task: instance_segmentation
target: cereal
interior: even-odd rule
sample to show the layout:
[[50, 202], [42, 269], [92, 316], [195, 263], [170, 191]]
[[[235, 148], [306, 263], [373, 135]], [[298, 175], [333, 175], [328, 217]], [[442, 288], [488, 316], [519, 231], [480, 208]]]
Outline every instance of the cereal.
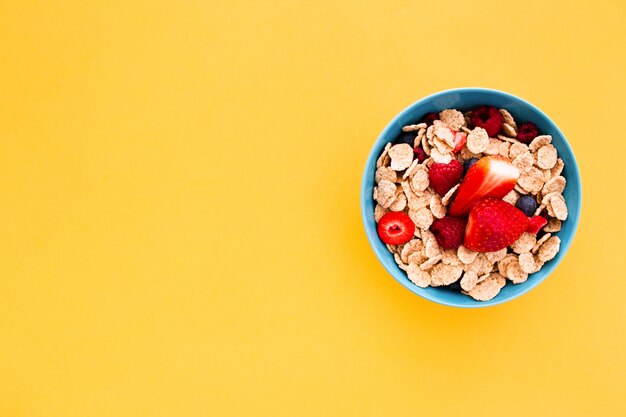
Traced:
[[383, 151], [379, 157], [377, 161], [377, 168], [386, 165], [385, 160], [388, 156], [388, 151], [390, 148], [392, 143], [388, 142], [385, 147]]
[[564, 191], [566, 185], [566, 181], [564, 177], [560, 176], [556, 176], [556, 177], [549, 179], [544, 185], [541, 191], [542, 195], [546, 196], [545, 195], [552, 192], [561, 193]]
[[460, 285], [463, 290], [467, 291], [471, 291], [478, 283], [478, 275], [473, 271], [469, 271], [464, 273], [462, 279], [461, 277]]
[[421, 129], [423, 129], [427, 127], [427, 124], [425, 123], [421, 123], [417, 124], [409, 125], [403, 127], [402, 130], [404, 132], [410, 132], [417, 131]]
[[489, 142], [487, 148], [483, 152], [487, 155], [495, 155], [499, 154], [501, 141], [497, 139], [491, 138], [489, 138]]
[[503, 123], [502, 127], [502, 131], [508, 136], [513, 138], [517, 136], [517, 133], [514, 127], [511, 125], [507, 123]]
[[447, 109], [440, 112], [439, 115], [440, 120], [451, 128], [457, 131], [466, 124], [464, 116], [462, 113], [455, 109]]
[[505, 141], [512, 144], [516, 143], [520, 143], [515, 138], [509, 137], [505, 135], [497, 135], [497, 138], [503, 141]]
[[547, 207], [551, 207], [551, 208], [554, 213], [554, 217], [562, 221], [567, 219], [568, 215], [568, 209], [563, 196], [560, 194], [555, 194], [549, 201]]
[[465, 269], [467, 271], [474, 271], [479, 275], [483, 275], [491, 271], [493, 266], [488, 260], [484, 253], [478, 253], [478, 254], [472, 263], [467, 265]]
[[386, 166], [382, 166], [376, 170], [375, 175], [375, 182], [378, 183], [382, 180], [386, 180], [395, 183], [397, 180], [397, 173], [390, 167]]
[[510, 147], [509, 153], [509, 157], [512, 161], [514, 159], [521, 154], [530, 152], [528, 146], [520, 142], [515, 141]]
[[430, 156], [431, 151], [430, 150], [430, 146], [428, 145], [428, 141], [427, 136], [423, 136], [421, 142], [422, 147], [426, 155]]
[[429, 231], [429, 235], [426, 239], [425, 247], [424, 248], [424, 252], [427, 257], [432, 258], [441, 255], [441, 249], [438, 243], [432, 234]]
[[430, 202], [430, 208], [432, 213], [435, 218], [440, 219], [446, 216], [446, 208], [442, 203], [442, 198], [435, 194], [432, 195]]
[[564, 167], [564, 163], [562, 159], [558, 158], [555, 165], [551, 170], [551, 176], [554, 177], [561, 175], [562, 172]]
[[420, 265], [413, 263], [409, 263], [407, 269], [407, 275], [410, 280], [418, 286], [422, 288], [425, 288], [431, 285], [431, 278], [430, 274], [426, 271], [421, 269]]
[[479, 159], [483, 155], [480, 153], [474, 153], [470, 151], [467, 147], [464, 147], [460, 152], [459, 154], [461, 159], [464, 160], [475, 158]]
[[501, 275], [497, 274], [493, 274], [483, 281], [479, 283], [471, 290], [467, 292], [471, 297], [478, 301], [487, 301], [493, 299], [500, 291], [506, 283], [505, 279]]
[[513, 260], [517, 260], [518, 258], [516, 255], [512, 254], [507, 254], [503, 259], [498, 262], [497, 267], [498, 272], [502, 275], [506, 277], [508, 277], [507, 273], [507, 269], [509, 265]]
[[453, 187], [442, 197], [441, 201], [444, 206], [447, 206], [458, 188], [459, 188], [460, 184], [458, 184]]
[[410, 181], [411, 186], [414, 192], [418, 193], [422, 192], [428, 188], [429, 184], [429, 179], [428, 172], [422, 169], [420, 169], [415, 172]]
[[511, 260], [508, 264], [506, 271], [506, 276], [509, 280], [515, 284], [519, 284], [525, 282], [528, 278], [528, 273], [524, 272], [520, 265], [518, 258]]
[[560, 231], [562, 226], [561, 221], [555, 218], [551, 218], [543, 229], [543, 231], [548, 232], [552, 232], [552, 233]]
[[469, 150], [474, 153], [482, 153], [486, 149], [489, 144], [489, 137], [485, 129], [479, 127], [475, 127], [467, 136], [467, 141], [466, 145]]
[[541, 168], [546, 169], [550, 169], [554, 167], [557, 161], [557, 153], [556, 149], [553, 145], [549, 144], [543, 146], [537, 150], [537, 165]]
[[536, 195], [542, 188], [544, 183], [543, 179], [543, 175], [540, 170], [533, 166], [529, 171], [525, 173], [521, 173], [520, 177], [517, 184], [529, 193]]
[[388, 153], [391, 159], [391, 168], [396, 171], [401, 171], [406, 169], [410, 166], [413, 161], [413, 150], [411, 146], [405, 143], [404, 143], [394, 145], [389, 149]]
[[420, 252], [414, 252], [409, 255], [407, 259], [409, 264], [414, 263], [420, 265], [429, 259], [421, 252], [423, 251], [418, 251]]
[[388, 206], [389, 210], [397, 212], [402, 211], [405, 209], [407, 202], [406, 196], [405, 195], [402, 191], [401, 189], [398, 189], [395, 200]]
[[485, 255], [486, 256], [488, 261], [493, 264], [503, 259], [507, 254], [507, 250], [508, 249], [504, 248], [500, 250], [495, 252], [486, 252]]
[[442, 252], [442, 263], [446, 265], [457, 266], [461, 266], [462, 264], [457, 255], [457, 251], [453, 249], [447, 249]]
[[445, 141], [436, 136], [434, 140], [433, 139], [433, 143], [439, 152], [443, 155], [448, 154], [452, 151], [453, 147], [451, 146]]
[[539, 249], [538, 254], [538, 259], [543, 262], [546, 262], [553, 259], [556, 255], [560, 249], [560, 244], [561, 242], [559, 236], [552, 236], [547, 240], [543, 244]]
[[404, 174], [402, 175], [402, 179], [406, 179], [410, 177], [412, 175], [419, 163], [419, 159], [415, 159], [412, 163], [406, 170]]
[[501, 141], [499, 147], [498, 154], [504, 157], [507, 157], [508, 159], [511, 143], [507, 141]]
[[536, 243], [536, 236], [532, 234], [524, 232], [521, 236], [516, 242], [511, 245], [512, 250], [516, 253], [519, 254], [530, 252]]
[[521, 153], [512, 161], [513, 165], [519, 169], [521, 173], [528, 173], [533, 166], [534, 162], [534, 159], [530, 153]]
[[374, 218], [377, 223], [388, 210], [380, 205], [381, 204], [376, 204], [374, 211]]
[[431, 153], [430, 155], [434, 162], [439, 163], [447, 164], [452, 160], [452, 156], [448, 153], [441, 153], [437, 148], [433, 148], [431, 149]]
[[521, 270], [526, 273], [529, 274], [534, 272], [536, 267], [535, 260], [532, 254], [527, 252], [527, 253], [520, 254], [518, 258], [518, 262]]
[[552, 137], [549, 135], [540, 135], [536, 137], [535, 137], [529, 145], [529, 148], [531, 152], [536, 152], [539, 148], [552, 142]]
[[416, 211], [410, 210], [408, 214], [411, 219], [417, 227], [424, 229], [428, 229], [434, 221], [433, 216], [430, 210], [424, 207]]
[[413, 144], [414, 148], [420, 146], [422, 140], [425, 136], [426, 128], [421, 128], [418, 132], [418, 134], [417, 134]]
[[513, 190], [503, 197], [503, 200], [513, 205], [515, 205], [517, 201], [519, 198], [519, 194], [517, 191]]
[[512, 127], [517, 131], [517, 125], [513, 117], [508, 110], [504, 109], [498, 109], [502, 116], [503, 122], [503, 123], [507, 124]]
[[407, 270], [408, 265], [402, 262], [399, 255], [396, 253], [394, 253], [394, 259], [396, 262], [399, 268], [405, 271]]
[[419, 239], [412, 239], [404, 245], [401, 251], [400, 255], [402, 262], [408, 263], [410, 255], [416, 252], [420, 252], [423, 248], [423, 242]]
[[420, 269], [425, 270], [427, 270], [431, 268], [435, 265], [441, 260], [442, 256], [443, 255], [438, 255], [429, 259], [420, 265]]
[[475, 259], [478, 254], [479, 253], [466, 248], [466, 247], [462, 245], [458, 247], [457, 254], [457, 255], [463, 264], [471, 264]]
[[454, 148], [454, 132], [444, 123], [438, 120], [434, 121], [434, 136], [433, 140], [438, 138], [447, 144], [450, 148]]
[[379, 204], [385, 208], [387, 208], [392, 204], [396, 197], [396, 191], [397, 187], [393, 182], [386, 180], [381, 180], [379, 183], [377, 188], [375, 188], [375, 193], [377, 190], [377, 194], [375, 197]]
[[551, 233], [547, 233], [539, 239], [536, 243], [531, 251], [531, 253], [536, 254], [545, 241], [546, 241], [551, 237]]
[[431, 286], [441, 286], [448, 285], [452, 283], [457, 281], [461, 276], [463, 272], [463, 268], [459, 266], [446, 265], [442, 263], [434, 265], [430, 273], [431, 275]]

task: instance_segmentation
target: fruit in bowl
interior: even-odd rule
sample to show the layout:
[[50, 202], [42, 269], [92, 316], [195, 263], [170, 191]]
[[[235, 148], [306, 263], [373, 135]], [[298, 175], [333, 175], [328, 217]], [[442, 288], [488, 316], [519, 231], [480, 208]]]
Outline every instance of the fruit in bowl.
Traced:
[[[487, 302], [493, 304], [500, 291], [512, 293], [508, 288], [517, 286], [531, 288], [526, 282], [546, 266], [551, 267], [561, 251], [560, 229], [569, 224], [569, 205], [563, 195], [569, 185], [563, 173], [567, 166], [553, 143], [552, 135], [546, 134], [530, 119], [518, 124], [514, 116], [515, 110], [483, 103], [479, 105], [439, 108], [437, 112], [403, 114], [405, 121], [375, 157], [374, 185], [371, 189], [371, 214], [377, 223], [376, 238], [383, 243], [399, 269], [394, 269], [394, 276], [408, 288], [421, 295], [428, 294], [434, 300], [433, 291], [444, 294], [443, 298], [454, 297], [455, 303], [434, 299], [447, 304], [469, 306]], [[576, 213], [574, 229], [578, 218], [579, 203], [572, 207]], [[459, 296], [468, 296], [469, 302], [457, 301]], [[458, 296], [449, 296], [454, 291]]]

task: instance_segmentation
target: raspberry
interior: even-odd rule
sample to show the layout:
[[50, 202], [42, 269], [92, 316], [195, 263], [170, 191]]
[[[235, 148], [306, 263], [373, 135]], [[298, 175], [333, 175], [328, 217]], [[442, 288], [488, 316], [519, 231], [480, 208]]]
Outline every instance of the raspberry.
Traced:
[[523, 124], [519, 126], [519, 132], [518, 130], [517, 140], [523, 143], [528, 144], [538, 135], [538, 129], [536, 125], [532, 122], [528, 122]]
[[432, 224], [430, 229], [434, 234], [440, 246], [445, 249], [457, 249], [463, 242], [467, 220], [460, 218], [447, 216], [438, 220], [437, 220]]
[[480, 127], [485, 129], [490, 137], [497, 135], [501, 128], [503, 123], [502, 115], [497, 108], [490, 106], [480, 106], [472, 111], [470, 122], [474, 127]]
[[421, 164], [426, 158], [427, 160], [427, 156], [424, 150], [420, 147], [415, 147], [413, 150], [415, 158], [418, 159], [418, 163]]
[[425, 123], [429, 126], [433, 124], [434, 120], [438, 120], [439, 118], [438, 114], [434, 113], [428, 113], [423, 117], [421, 121]]
[[435, 163], [430, 166], [429, 177], [431, 187], [441, 196], [443, 196], [453, 187], [460, 182], [463, 175], [463, 165], [458, 161], [453, 159], [450, 163], [446, 164], [440, 163]]

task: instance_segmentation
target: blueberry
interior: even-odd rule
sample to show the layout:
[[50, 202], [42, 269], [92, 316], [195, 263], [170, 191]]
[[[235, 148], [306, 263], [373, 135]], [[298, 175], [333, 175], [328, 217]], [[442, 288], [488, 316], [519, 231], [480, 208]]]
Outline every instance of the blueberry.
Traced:
[[470, 167], [474, 165], [478, 160], [477, 158], [471, 158], [467, 160], [466, 160], [463, 165], [464, 167], [464, 175], [466, 174]]
[[526, 195], [520, 197], [517, 201], [515, 206], [528, 216], [533, 216], [538, 206], [536, 201], [533, 197]]
[[462, 289], [460, 285], [460, 280], [457, 280], [457, 281], [453, 283], [446, 286], [446, 288], [447, 288], [453, 291], [460, 292]]
[[413, 149], [414, 145], [414, 141], [417, 135], [417, 132], [403, 132], [395, 139], [395, 144], [408, 143]]

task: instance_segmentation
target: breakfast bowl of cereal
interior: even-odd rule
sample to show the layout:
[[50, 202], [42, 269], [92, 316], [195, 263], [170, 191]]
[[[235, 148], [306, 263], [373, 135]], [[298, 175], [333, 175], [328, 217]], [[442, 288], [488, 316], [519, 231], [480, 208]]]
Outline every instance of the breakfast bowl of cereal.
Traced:
[[538, 108], [526, 101], [505, 92], [480, 88], [463, 88], [439, 92], [415, 102], [401, 112], [385, 127], [370, 152], [362, 179], [361, 210], [367, 237], [376, 255], [387, 271], [403, 286], [419, 296], [444, 305], [471, 308], [500, 304], [520, 296], [540, 284], [561, 262], [572, 242], [578, 225], [582, 203], [580, 175], [573, 152], [560, 129]]

